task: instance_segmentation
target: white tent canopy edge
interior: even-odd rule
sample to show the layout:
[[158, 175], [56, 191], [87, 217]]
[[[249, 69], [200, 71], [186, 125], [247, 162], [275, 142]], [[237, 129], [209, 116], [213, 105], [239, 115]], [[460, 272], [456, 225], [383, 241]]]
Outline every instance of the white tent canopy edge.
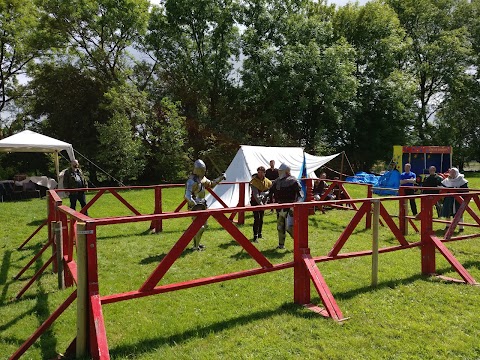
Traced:
[[[289, 165], [291, 169], [291, 174], [298, 179], [302, 169], [304, 157], [304, 150], [300, 147], [272, 147], [241, 145], [241, 146], [225, 173], [228, 182], [246, 182], [250, 181], [257, 168], [261, 165], [268, 169], [270, 160], [274, 160], [277, 168], [282, 163]], [[235, 207], [238, 203], [240, 192], [240, 186], [237, 184], [218, 184], [214, 191], [229, 207]], [[327, 156], [315, 156], [305, 152], [306, 172], [309, 178], [315, 176], [314, 171], [341, 154], [339, 153]], [[210, 208], [219, 208], [223, 206], [212, 196], [208, 195], [206, 199], [207, 203]], [[249, 205], [249, 188], [247, 185], [244, 196], [245, 205]]]
[[21, 132], [0, 140], [0, 152], [40, 152], [55, 153], [55, 163], [57, 178], [59, 181], [59, 164], [58, 153], [64, 149], [67, 153], [71, 161], [75, 159], [73, 148], [71, 144], [46, 136], [29, 130], [25, 130]]

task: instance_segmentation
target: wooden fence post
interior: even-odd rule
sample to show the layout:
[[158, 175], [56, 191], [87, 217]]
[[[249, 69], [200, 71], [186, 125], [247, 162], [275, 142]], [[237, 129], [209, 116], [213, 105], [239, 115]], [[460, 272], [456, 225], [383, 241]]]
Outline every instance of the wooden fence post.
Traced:
[[89, 312], [88, 305], [88, 280], [87, 276], [88, 272], [87, 247], [86, 224], [78, 222], [77, 225], [77, 325], [76, 348], [76, 358], [85, 357], [87, 353], [88, 325], [89, 326], [88, 316]]
[[58, 288], [62, 290], [65, 289], [65, 276], [64, 272], [63, 253], [64, 253], [63, 248], [62, 225], [61, 221], [51, 223], [54, 227], [54, 240], [56, 248], [57, 271], [58, 279]]
[[371, 286], [377, 286], [378, 282], [378, 267], [379, 245], [379, 228], [380, 206], [380, 202], [377, 198], [376, 200], [372, 200], [373, 206], [373, 223], [372, 256], [372, 275]]

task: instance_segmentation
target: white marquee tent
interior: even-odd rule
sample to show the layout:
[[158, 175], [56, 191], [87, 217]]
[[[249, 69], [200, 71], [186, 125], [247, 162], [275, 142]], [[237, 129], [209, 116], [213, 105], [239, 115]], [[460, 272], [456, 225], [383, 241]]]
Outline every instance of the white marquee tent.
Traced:
[[75, 159], [73, 148], [71, 144], [47, 136], [28, 130], [26, 130], [21, 132], [0, 140], [0, 152], [47, 152], [55, 154], [55, 162], [57, 177], [58, 180], [59, 176], [59, 164], [58, 153], [63, 150], [65, 150], [71, 160]]
[[[250, 181], [257, 168], [261, 165], [268, 169], [270, 160], [274, 160], [277, 168], [282, 163], [289, 165], [291, 169], [291, 175], [299, 178], [302, 170], [305, 153], [306, 172], [309, 177], [315, 177], [314, 171], [341, 154], [342, 153], [326, 156], [314, 156], [304, 152], [303, 148], [297, 147], [270, 147], [241, 145], [237, 153], [225, 172], [227, 182], [239, 182]], [[237, 184], [219, 184], [214, 190], [217, 195], [230, 207], [235, 207], [238, 203], [240, 191], [240, 186]], [[207, 203], [210, 208], [221, 208], [222, 206], [213, 196], [209, 195], [206, 197]], [[247, 186], [244, 196], [245, 198], [245, 205], [249, 205], [249, 187]]]

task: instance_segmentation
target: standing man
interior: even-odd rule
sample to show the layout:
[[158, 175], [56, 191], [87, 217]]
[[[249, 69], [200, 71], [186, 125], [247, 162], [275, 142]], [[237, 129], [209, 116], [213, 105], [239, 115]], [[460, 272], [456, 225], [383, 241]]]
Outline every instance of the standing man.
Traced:
[[265, 177], [271, 181], [272, 181], [276, 180], [279, 176], [279, 171], [276, 167], [275, 169], [275, 162], [274, 160], [270, 160], [269, 165], [270, 163], [270, 168], [266, 170]]
[[[279, 172], [277, 168], [275, 168], [275, 162], [274, 160], [270, 160], [269, 165], [270, 163], [270, 168], [267, 169], [265, 174], [266, 178], [273, 182], [275, 180], [279, 177]], [[273, 208], [270, 212], [271, 215], [274, 211]], [[274, 202], [274, 198], [271, 198], [271, 202]]]
[[[212, 181], [205, 177], [206, 171], [206, 164], [201, 160], [199, 159], [194, 162], [194, 167], [191, 175], [188, 177], [185, 188], [185, 193], [184, 197], [187, 201], [189, 211], [205, 210], [207, 207], [205, 197], [205, 189], [209, 188], [213, 188], [225, 178], [224, 174]], [[204, 245], [199, 243], [203, 233], [208, 226], [206, 221], [205, 223], [199, 230], [193, 239], [194, 243], [192, 250], [196, 250], [200, 251], [205, 249]]]
[[[257, 173], [253, 175], [253, 177], [250, 183], [252, 191], [250, 203], [252, 206], [256, 206], [265, 204], [267, 200], [268, 191], [272, 185], [272, 183], [265, 175], [266, 171], [264, 167], [261, 166], [257, 168]], [[262, 230], [263, 224], [264, 210], [260, 210], [258, 211], [253, 211], [254, 218], [253, 229], [253, 242], [257, 243], [259, 238], [262, 239]]]
[[[406, 163], [404, 167], [405, 171], [401, 174], [400, 179], [400, 185], [405, 186], [415, 186], [416, 182], [416, 175], [415, 173], [410, 171], [411, 167], [411, 163]], [[416, 204], [415, 199], [411, 198], [412, 199], [409, 199], [411, 209], [414, 216], [418, 215], [417, 214], [417, 208]], [[414, 189], [405, 189], [405, 195], [414, 195]]]
[[[422, 187], [428, 187], [430, 188], [441, 187], [442, 185], [443, 178], [436, 173], [436, 167], [434, 166], [430, 166], [429, 169], [429, 176], [425, 177], [422, 183]], [[441, 212], [441, 204], [440, 200], [435, 203], [435, 207], [437, 212], [437, 214], [440, 218]], [[422, 190], [424, 194], [437, 194], [440, 192], [439, 191], [431, 189]]]
[[[81, 169], [80, 169], [78, 160], [71, 160], [71, 167], [64, 172], [64, 188], [68, 189], [87, 188], [88, 186], [87, 181]], [[74, 192], [69, 192], [70, 206], [73, 210], [76, 210], [76, 206], [77, 200], [79, 201], [82, 209], [86, 204], [86, 197], [84, 191], [78, 191]]]
[[[278, 170], [279, 172], [279, 177], [274, 181], [270, 190], [270, 198], [274, 197], [276, 203], [293, 203], [298, 201], [303, 198], [301, 186], [297, 179], [290, 174], [291, 169], [287, 164], [282, 163]], [[293, 237], [293, 208], [284, 208], [282, 209], [277, 209], [277, 225], [279, 244], [276, 249], [284, 249], [285, 247], [286, 231]]]

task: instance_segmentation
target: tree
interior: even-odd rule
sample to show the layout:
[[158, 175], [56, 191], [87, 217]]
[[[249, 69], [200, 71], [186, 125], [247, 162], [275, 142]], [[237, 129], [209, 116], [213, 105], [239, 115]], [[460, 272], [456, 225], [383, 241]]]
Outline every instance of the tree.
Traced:
[[190, 162], [188, 158], [189, 153], [187, 148], [186, 150], [187, 136], [185, 118], [179, 114], [180, 104], [172, 102], [169, 98], [164, 98], [153, 105], [153, 110], [154, 114], [145, 119], [145, 123], [138, 127], [143, 141], [147, 166], [144, 173], [144, 178], [171, 182], [185, 179], [187, 174], [186, 170], [190, 170]]
[[276, 144], [280, 143], [304, 146], [308, 151], [315, 150], [326, 137], [327, 130], [342, 121], [343, 114], [338, 110], [354, 96], [357, 84], [353, 75], [354, 69], [354, 52], [352, 47], [341, 39], [334, 41], [331, 20], [332, 8], [319, 3], [284, 0], [269, 2], [261, 0], [253, 0], [246, 3], [244, 19], [246, 30], [243, 37], [243, 52], [245, 56], [242, 72], [242, 77], [246, 114], [251, 117], [251, 123], [258, 126], [256, 137], [267, 139], [267, 143]]
[[2, 127], [3, 123], [8, 115], [7, 107], [12, 104], [15, 100], [20, 99], [23, 95], [20, 85], [19, 78], [25, 75], [27, 66], [42, 57], [49, 48], [55, 44], [55, 34], [48, 29], [40, 19], [42, 12], [34, 0], [2, 0], [0, 3], [0, 115], [0, 127]]
[[426, 145], [431, 142], [433, 131], [432, 124], [436, 113], [444, 105], [444, 101], [449, 98], [452, 86], [458, 78], [463, 76], [467, 69], [470, 50], [467, 27], [465, 22], [469, 15], [467, 11], [467, 2], [463, 0], [388, 0], [387, 3], [391, 5], [396, 12], [411, 44], [409, 58], [406, 64], [411, 72], [415, 77], [417, 85], [416, 101], [417, 105], [412, 143], [421, 143]]
[[166, 0], [153, 10], [146, 40], [147, 47], [158, 64], [157, 73], [160, 80], [165, 86], [173, 101], [181, 101], [188, 129], [188, 146], [194, 150], [192, 154], [195, 158], [205, 151], [215, 148], [220, 150], [220, 156], [224, 159], [225, 147], [237, 146], [239, 140], [232, 131], [232, 127], [236, 128], [232, 108], [235, 91], [233, 87], [231, 76], [234, 58], [238, 55], [238, 30], [235, 24], [236, 4], [234, 0]]
[[359, 84], [354, 105], [348, 111], [345, 121], [336, 129], [331, 129], [330, 142], [335, 143], [335, 137], [340, 142], [338, 147], [346, 150], [355, 168], [368, 171], [377, 160], [390, 161], [393, 144], [404, 144], [407, 139], [406, 133], [413, 115], [415, 80], [401, 67], [408, 44], [404, 41], [405, 33], [395, 13], [388, 5], [377, 2], [370, 2], [363, 6], [354, 3], [343, 7], [336, 12], [334, 24], [336, 36], [345, 38], [356, 50], [355, 62], [356, 68], [355, 74]]
[[135, 180], [143, 169], [144, 164], [140, 138], [138, 133], [132, 124], [139, 123], [144, 123], [148, 113], [148, 106], [145, 95], [137, 91], [135, 87], [124, 83], [122, 86], [112, 87], [104, 96], [103, 106], [110, 116], [106, 123], [96, 123], [99, 141], [100, 142], [96, 159], [100, 165], [107, 173], [111, 175], [122, 183], [126, 180]]
[[72, 0], [68, 1], [56, 0], [46, 0], [47, 17], [52, 27], [64, 34], [66, 40], [64, 45], [65, 55], [72, 61], [78, 61], [80, 68], [92, 71], [102, 81], [108, 84], [126, 78], [130, 70], [131, 59], [126, 55], [130, 46], [141, 39], [147, 28], [149, 0]]

